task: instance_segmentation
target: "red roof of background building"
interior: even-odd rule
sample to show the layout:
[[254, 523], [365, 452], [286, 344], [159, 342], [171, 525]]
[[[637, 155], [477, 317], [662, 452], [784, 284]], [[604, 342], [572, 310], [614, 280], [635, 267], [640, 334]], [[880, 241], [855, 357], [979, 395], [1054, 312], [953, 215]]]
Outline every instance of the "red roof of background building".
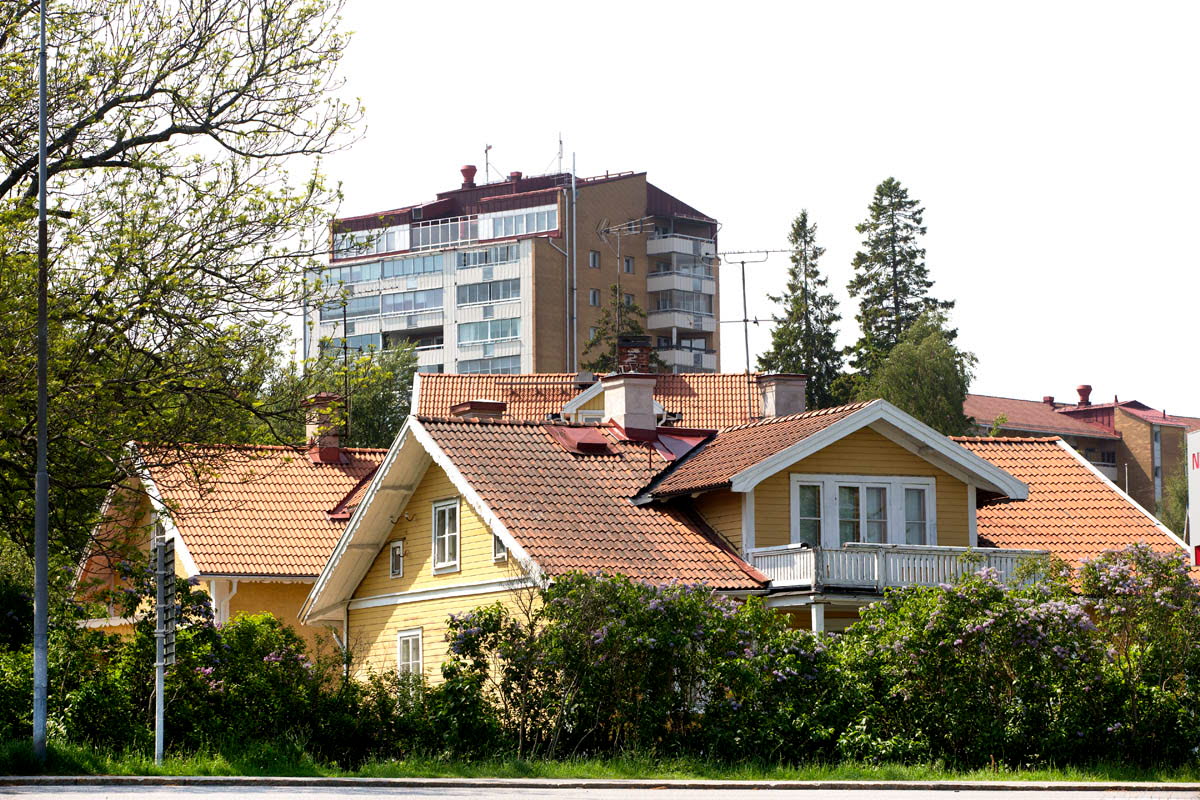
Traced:
[[954, 441], [1006, 471], [1029, 486], [1029, 498], [1017, 502], [1004, 498], [986, 502], [977, 512], [977, 526], [980, 545], [993, 547], [1047, 550], [1076, 567], [1106, 551], [1121, 549], [1142, 541], [1158, 552], [1180, 552], [1180, 545], [1161, 529], [1154, 518], [1078, 458], [1060, 438], [954, 437]]
[[351, 510], [387, 451], [382, 449], [344, 448], [346, 464], [315, 464], [303, 449], [274, 446], [198, 446], [170, 452], [139, 444], [152, 479], [188, 551], [201, 574], [306, 577], [319, 575], [349, 516], [332, 512]]
[[617, 437], [610, 426], [587, 426], [608, 439], [606, 454], [579, 454], [549, 433], [554, 424], [523, 421], [474, 421], [419, 418], [424, 428], [539, 567], [551, 575], [575, 571], [608, 571], [651, 582], [705, 583], [720, 589], [759, 589], [767, 578], [747, 564], [700, 519], [672, 507], [633, 505], [631, 497], [668, 463], [654, 446]]
[[[556, 373], [513, 375], [430, 373], [421, 375], [415, 413], [424, 416], [449, 417], [451, 406], [467, 400], [480, 399], [500, 400], [508, 404], [506, 415], [509, 419], [539, 421], [561, 412], [564, 406], [592, 384], [578, 384], [573, 373]], [[761, 416], [762, 402], [756, 374], [684, 373], [656, 375], [655, 398], [667, 412], [681, 415], [678, 425], [691, 428], [716, 429], [741, 424]]]
[[1120, 438], [1116, 432], [1102, 427], [1058, 412], [1054, 407], [1044, 402], [975, 394], [967, 394], [964, 404], [964, 414], [975, 419], [976, 424], [990, 428], [1000, 414], [1008, 418], [1000, 427], [1006, 430], [1112, 439]]

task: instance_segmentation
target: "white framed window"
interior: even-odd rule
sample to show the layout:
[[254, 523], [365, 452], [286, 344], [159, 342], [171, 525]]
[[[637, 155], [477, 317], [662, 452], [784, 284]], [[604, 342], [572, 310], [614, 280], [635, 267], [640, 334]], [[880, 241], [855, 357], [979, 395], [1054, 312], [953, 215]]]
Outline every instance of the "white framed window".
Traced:
[[508, 551], [502, 539], [497, 535], [493, 533], [493, 561], [503, 561], [507, 560]]
[[600, 251], [590, 250], [588, 256], [588, 266], [591, 268], [600, 268]]
[[920, 545], [936, 545], [936, 480], [931, 477], [908, 476], [808, 475], [792, 473], [791, 477], [790, 504], [790, 542], [836, 549], [847, 543], [857, 542]]
[[414, 628], [398, 631], [397, 636], [397, 672], [401, 674], [423, 674], [422, 647], [422, 628]]
[[634, 296], [626, 292], [623, 296], [623, 301], [625, 306], [632, 306], [634, 303]]
[[404, 540], [402, 539], [391, 543], [389, 550], [390, 578], [398, 578], [403, 576], [404, 544]]
[[433, 567], [435, 573], [459, 571], [459, 498], [454, 498], [449, 500], [440, 501], [433, 504], [433, 546], [434, 560]]
[[634, 274], [634, 257], [626, 256], [623, 260], [623, 271], [627, 274]]
[[589, 305], [597, 308], [600, 304], [600, 293], [598, 289], [592, 288], [594, 289], [589, 289]]
[[598, 327], [593, 326], [588, 328], [588, 336], [589, 340], [595, 339], [598, 335], [599, 330]]

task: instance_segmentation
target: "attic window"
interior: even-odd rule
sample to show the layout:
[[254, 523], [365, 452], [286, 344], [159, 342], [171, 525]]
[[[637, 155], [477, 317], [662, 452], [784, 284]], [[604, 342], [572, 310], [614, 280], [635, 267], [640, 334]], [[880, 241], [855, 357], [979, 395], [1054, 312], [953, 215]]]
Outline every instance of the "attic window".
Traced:
[[393, 578], [403, 577], [404, 540], [399, 540], [392, 543], [390, 547], [390, 577]]

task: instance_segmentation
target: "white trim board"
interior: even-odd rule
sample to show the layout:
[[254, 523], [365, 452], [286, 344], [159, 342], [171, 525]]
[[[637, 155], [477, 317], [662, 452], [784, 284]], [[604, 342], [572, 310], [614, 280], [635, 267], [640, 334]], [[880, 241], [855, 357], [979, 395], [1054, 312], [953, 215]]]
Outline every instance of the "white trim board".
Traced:
[[741, 492], [748, 491], [765, 479], [853, 433], [876, 422], [884, 422], [887, 426], [873, 427], [880, 434], [911, 450], [914, 442], [897, 441], [896, 430], [910, 437], [929, 451], [916, 453], [923, 459], [951, 474], [969, 484], [976, 484], [1014, 499], [1026, 499], [1029, 487], [1008, 473], [883, 400], [874, 400], [866, 406], [822, 430], [787, 447], [734, 475], [731, 479], [731, 490]]
[[495, 580], [380, 595], [358, 598], [349, 601], [348, 608], [354, 610], [412, 603], [431, 600], [487, 594], [533, 587], [538, 585], [526, 576], [517, 578]]
[[176, 556], [182, 561], [188, 577], [194, 577], [200, 574], [197, 564], [192, 557], [182, 536], [174, 522], [157, 486], [153, 480], [134, 442], [130, 442], [128, 446], [134, 454], [136, 460], [138, 476], [146, 488], [146, 492], [151, 501], [152, 511], [157, 520], [163, 523], [165, 533], [174, 540]]

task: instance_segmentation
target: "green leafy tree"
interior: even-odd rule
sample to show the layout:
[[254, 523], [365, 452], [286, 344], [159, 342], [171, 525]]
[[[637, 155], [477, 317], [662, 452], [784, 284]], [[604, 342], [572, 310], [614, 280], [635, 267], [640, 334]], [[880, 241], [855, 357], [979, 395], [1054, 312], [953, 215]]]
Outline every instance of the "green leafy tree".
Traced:
[[[337, 195], [316, 171], [317, 157], [341, 146], [359, 113], [335, 98], [337, 66], [347, 42], [336, 30], [337, 3], [324, 0], [151, 0], [142, 3], [64, 0], [52, 4], [48, 34], [51, 55], [48, 167], [51, 210], [50, 293], [50, 458], [52, 547], [68, 558], [82, 546], [106, 488], [122, 477], [124, 445], [131, 440], [173, 443], [247, 440], [296, 416], [296, 407], [264, 402], [265, 390], [278, 375], [289, 337], [284, 314], [298, 308], [305, 293], [302, 276], [324, 254], [329, 210]], [[33, 508], [36, 227], [33, 200], [37, 194], [36, 85], [37, 3], [0, 4], [0, 118], [6, 120], [0, 154], [0, 346], [6, 355], [0, 368], [0, 534], [27, 547], [31, 539]], [[291, 176], [284, 164], [315, 167]]]
[[925, 251], [919, 240], [927, 231], [923, 223], [923, 208], [896, 179], [889, 177], [877, 186], [867, 219], [855, 228], [864, 235], [863, 248], [855, 255], [852, 264], [855, 273], [848, 285], [849, 296], [859, 299], [859, 310], [856, 316], [861, 332], [859, 340], [849, 350], [852, 366], [868, 378], [923, 312], [930, 310], [948, 310], [953, 307], [953, 301], [940, 301], [929, 296], [932, 285], [925, 262]]
[[938, 311], [929, 311], [917, 319], [870, 377], [861, 384], [858, 390], [858, 400], [883, 398], [945, 435], [964, 435], [971, 432], [972, 422], [962, 411], [976, 361], [974, 354], [960, 350], [952, 343], [953, 335], [945, 328], [946, 317]]
[[1173, 472], [1165, 479], [1163, 497], [1160, 504], [1158, 516], [1166, 526], [1176, 533], [1182, 535], [1187, 521], [1189, 496], [1188, 489], [1188, 469], [1186, 459], [1186, 453], [1183, 453]]
[[807, 373], [806, 399], [809, 408], [820, 408], [836, 405], [840, 398], [835, 393], [835, 382], [841, 373], [843, 357], [836, 344], [837, 332], [835, 326], [840, 319], [835, 298], [825, 289], [829, 280], [820, 272], [818, 261], [825, 249], [816, 244], [816, 224], [809, 222], [807, 210], [802, 210], [793, 222], [789, 237], [793, 249], [786, 288], [781, 295], [769, 295], [771, 300], [783, 306], [782, 315], [773, 316], [772, 347], [757, 360], [760, 369], [775, 372]]
[[[585, 343], [583, 356], [588, 360], [582, 362], [582, 368], [597, 374], [613, 373], [617, 367], [617, 343], [621, 336], [644, 336], [646, 313], [635, 303], [625, 303], [618, 285], [614, 284], [610, 286], [609, 300], [602, 312], [594, 333]], [[651, 359], [651, 369], [656, 372], [669, 370], [664, 361], [652, 350]]]

